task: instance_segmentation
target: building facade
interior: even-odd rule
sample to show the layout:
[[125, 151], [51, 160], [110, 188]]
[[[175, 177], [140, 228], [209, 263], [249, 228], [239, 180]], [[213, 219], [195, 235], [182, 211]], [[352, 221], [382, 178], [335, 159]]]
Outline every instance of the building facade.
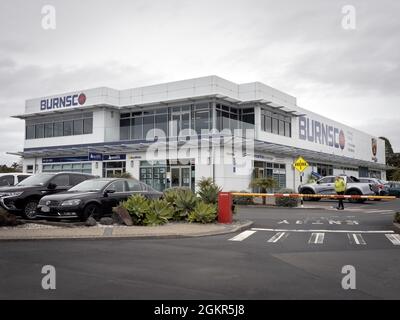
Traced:
[[15, 117], [25, 120], [25, 131], [24, 150], [15, 154], [22, 156], [24, 172], [31, 173], [69, 171], [83, 172], [105, 177], [126, 172], [161, 191], [168, 187], [185, 186], [194, 189], [201, 177], [210, 177], [225, 190], [250, 190], [249, 183], [253, 177], [273, 177], [278, 183], [280, 188], [297, 188], [300, 182], [300, 175], [293, 169], [293, 162], [300, 155], [311, 165], [304, 173], [305, 182], [312, 172], [322, 175], [345, 174], [356, 176], [371, 176], [386, 179], [385, 146], [382, 140], [297, 106], [296, 98], [259, 82], [236, 84], [216, 76], [198, 78], [119, 91], [104, 87], [27, 100], [24, 114]]

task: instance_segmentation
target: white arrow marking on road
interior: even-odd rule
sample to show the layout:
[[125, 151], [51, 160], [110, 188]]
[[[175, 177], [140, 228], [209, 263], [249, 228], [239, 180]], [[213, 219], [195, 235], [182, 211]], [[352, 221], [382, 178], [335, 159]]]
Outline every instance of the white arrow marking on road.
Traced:
[[241, 233], [230, 239], [228, 240], [231, 241], [242, 241], [250, 236], [256, 232], [257, 231], [247, 230]]
[[283, 221], [279, 221], [278, 224], [288, 224], [290, 223], [286, 220], [281, 220]]
[[324, 239], [324, 235], [326, 234], [322, 233], [312, 233], [308, 243], [311, 244], [322, 244]]
[[393, 245], [400, 245], [400, 235], [398, 234], [385, 234], [386, 237], [391, 241]]
[[275, 243], [279, 241], [281, 238], [282, 240], [282, 241], [287, 238], [289, 234], [284, 232], [279, 232], [277, 233], [266, 242], [273, 243]]
[[354, 240], [354, 242], [355, 244], [360, 245], [366, 245], [366, 243], [361, 234], [357, 233], [352, 233], [354, 234], [348, 234], [349, 239], [351, 244], [352, 244]]

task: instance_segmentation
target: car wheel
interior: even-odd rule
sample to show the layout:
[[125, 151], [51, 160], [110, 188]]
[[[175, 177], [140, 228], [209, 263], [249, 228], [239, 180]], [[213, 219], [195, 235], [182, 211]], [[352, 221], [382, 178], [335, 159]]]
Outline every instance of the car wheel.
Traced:
[[[306, 201], [319, 201], [320, 199], [321, 198], [307, 197], [305, 196], [303, 200]], [[306, 189], [300, 193], [304, 194], [316, 194], [311, 190], [309, 189]]]
[[80, 217], [81, 221], [86, 221], [89, 217], [98, 218], [100, 217], [101, 213], [101, 209], [98, 204], [92, 203], [90, 204], [89, 204], [84, 208], [82, 216]]
[[37, 216], [37, 211], [38, 201], [36, 200], [29, 200], [25, 205], [23, 212], [24, 217], [27, 219], [32, 220], [36, 218]]
[[[365, 199], [349, 199], [349, 202], [352, 203], [361, 203], [365, 202]], [[362, 194], [358, 191], [356, 190], [352, 190], [346, 194], [351, 195], [360, 195]]]

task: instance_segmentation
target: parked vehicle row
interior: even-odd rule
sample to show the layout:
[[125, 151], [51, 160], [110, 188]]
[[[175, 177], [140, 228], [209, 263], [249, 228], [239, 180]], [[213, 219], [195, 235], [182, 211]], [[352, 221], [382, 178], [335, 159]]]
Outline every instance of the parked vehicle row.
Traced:
[[13, 186], [17, 184], [28, 177], [32, 175], [31, 174], [21, 173], [1, 173], [0, 176], [0, 187], [5, 186]]
[[[335, 194], [335, 176], [326, 176], [313, 183], [304, 184], [299, 187], [299, 192], [303, 194]], [[355, 177], [342, 175], [346, 182], [346, 190], [345, 194], [350, 195], [375, 195], [376, 193], [374, 190], [373, 184], [371, 183], [362, 182]], [[349, 199], [350, 202], [365, 202], [365, 199], [359, 199], [357, 200], [353, 199]], [[310, 200], [319, 201], [320, 198], [311, 198], [304, 200]]]
[[0, 187], [0, 205], [7, 210], [11, 212], [29, 219], [34, 219], [39, 216], [49, 218], [77, 218], [84, 220], [91, 215], [99, 216], [110, 214], [113, 207], [133, 194], [138, 193], [150, 198], [157, 198], [161, 197], [162, 193], [155, 190], [149, 186], [135, 179], [117, 178], [97, 178], [92, 175], [80, 173], [61, 172], [59, 173], [42, 173], [30, 176], [14, 186], [4, 187]]

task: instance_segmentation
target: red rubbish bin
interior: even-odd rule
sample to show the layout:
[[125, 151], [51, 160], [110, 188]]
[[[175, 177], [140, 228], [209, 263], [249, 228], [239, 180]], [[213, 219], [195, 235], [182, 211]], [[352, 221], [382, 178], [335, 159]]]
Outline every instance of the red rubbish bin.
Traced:
[[220, 192], [218, 196], [218, 222], [221, 223], [232, 223], [232, 203], [233, 205], [232, 194], [229, 192]]

